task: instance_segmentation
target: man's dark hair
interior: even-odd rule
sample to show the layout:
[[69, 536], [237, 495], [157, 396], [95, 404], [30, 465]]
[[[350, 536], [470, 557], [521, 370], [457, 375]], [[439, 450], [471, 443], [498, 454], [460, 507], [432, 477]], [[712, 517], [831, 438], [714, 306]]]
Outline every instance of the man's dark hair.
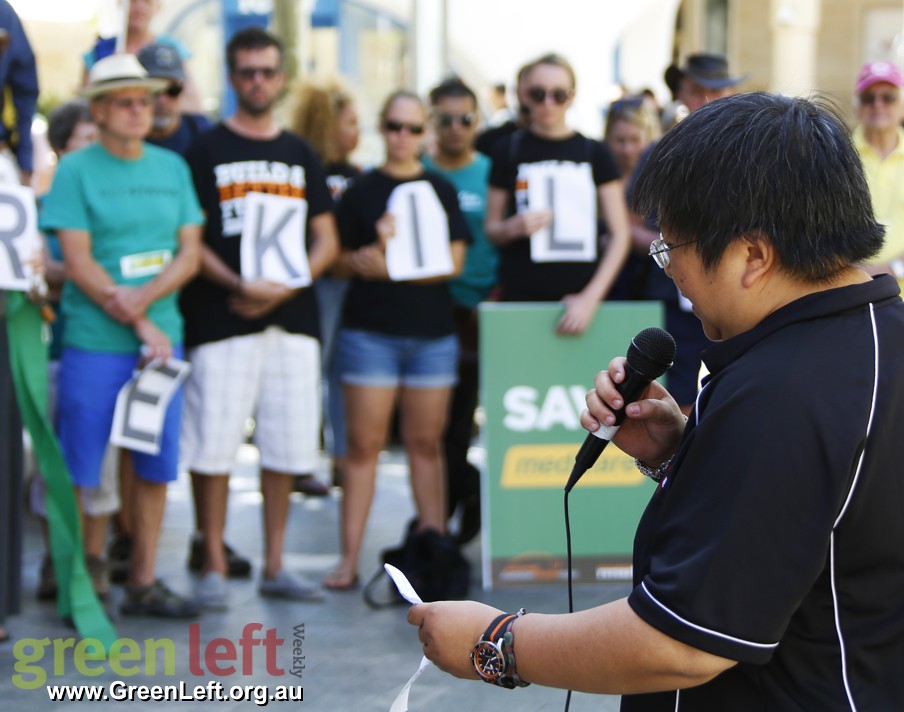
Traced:
[[262, 27], [252, 26], [240, 30], [234, 34], [227, 44], [226, 53], [227, 63], [230, 73], [236, 69], [237, 52], [244, 50], [251, 50], [264, 49], [270, 47], [276, 47], [279, 53], [280, 66], [282, 65], [284, 50], [280, 39]]
[[475, 108], [477, 105], [477, 98], [473, 90], [457, 77], [444, 80], [430, 91], [429, 98], [431, 106], [437, 105], [442, 99], [451, 97], [452, 98], [468, 97], [473, 101]]
[[652, 151], [637, 180], [631, 207], [641, 215], [656, 215], [665, 235], [675, 242], [695, 240], [694, 246], [707, 270], [716, 267], [729, 243], [746, 235], [764, 235], [776, 248], [780, 263], [788, 274], [809, 281], [822, 281], [878, 253], [883, 243], [884, 228], [875, 221], [869, 190], [859, 156], [840, 117], [829, 106], [806, 99], [755, 92], [719, 99], [696, 111], [665, 134]]
[[54, 109], [49, 115], [47, 132], [48, 142], [55, 153], [59, 154], [63, 152], [78, 124], [83, 123], [93, 123], [93, 119], [86, 100], [76, 99], [62, 104]]

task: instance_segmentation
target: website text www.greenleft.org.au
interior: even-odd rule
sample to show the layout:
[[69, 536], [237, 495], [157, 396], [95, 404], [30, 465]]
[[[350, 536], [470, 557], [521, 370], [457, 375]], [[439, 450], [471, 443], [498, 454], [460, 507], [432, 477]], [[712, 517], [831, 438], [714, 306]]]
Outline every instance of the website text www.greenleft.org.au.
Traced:
[[237, 685], [225, 686], [218, 680], [210, 680], [204, 685], [190, 685], [181, 680], [177, 684], [159, 685], [135, 685], [118, 680], [105, 685], [48, 685], [46, 689], [50, 701], [61, 702], [124, 702], [147, 701], [174, 702], [251, 702], [262, 708], [273, 702], [303, 702], [303, 686], [279, 685], [272, 687], [265, 685]]
[[[135, 675], [173, 677], [177, 674], [176, 644], [172, 638], [149, 638], [142, 640], [118, 638], [106, 649], [99, 639], [51, 638], [20, 638], [13, 647], [14, 662], [11, 680], [15, 688], [32, 690], [45, 687], [67, 688], [53, 680], [74, 673], [82, 677], [95, 677], [106, 674], [126, 679]], [[246, 623], [238, 639], [219, 637], [202, 640], [200, 623], [192, 623], [188, 630], [187, 674], [209, 680], [236, 675], [247, 676], [264, 673], [270, 677], [293, 676], [300, 682], [305, 668], [304, 643], [304, 623], [293, 626], [291, 642], [279, 636], [276, 628], [265, 629], [261, 623]], [[113, 699], [124, 692], [99, 686], [102, 693]], [[192, 691], [206, 688], [187, 684], [184, 689]], [[140, 691], [143, 686], [134, 686], [139, 692], [124, 694], [152, 694]], [[221, 694], [228, 694], [229, 690], [221, 685]], [[163, 685], [164, 688], [179, 687], [174, 681], [174, 685]]]

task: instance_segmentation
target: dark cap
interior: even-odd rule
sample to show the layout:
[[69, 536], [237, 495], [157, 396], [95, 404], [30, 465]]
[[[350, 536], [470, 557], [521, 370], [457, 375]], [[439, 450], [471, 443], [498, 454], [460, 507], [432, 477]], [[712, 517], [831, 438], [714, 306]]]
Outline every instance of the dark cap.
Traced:
[[733, 77], [729, 76], [727, 59], [721, 54], [697, 53], [688, 56], [685, 65], [680, 68], [674, 64], [668, 67], [664, 76], [666, 84], [671, 91], [674, 97], [678, 92], [682, 78], [686, 76], [693, 81], [705, 88], [715, 90], [733, 86], [745, 80], [747, 75]]
[[147, 71], [149, 77], [168, 79], [183, 82], [185, 77], [183, 62], [178, 50], [171, 45], [160, 43], [151, 43], [142, 48], [136, 56]]

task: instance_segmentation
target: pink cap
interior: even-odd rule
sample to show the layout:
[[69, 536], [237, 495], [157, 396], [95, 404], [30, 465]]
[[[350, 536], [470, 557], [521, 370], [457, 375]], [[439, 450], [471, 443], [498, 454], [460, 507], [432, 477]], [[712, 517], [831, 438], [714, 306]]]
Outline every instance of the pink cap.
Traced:
[[899, 87], [904, 86], [904, 79], [899, 68], [895, 63], [883, 61], [868, 62], [861, 68], [857, 78], [855, 87], [858, 94], [861, 93], [874, 84], [881, 82], [885, 82]]

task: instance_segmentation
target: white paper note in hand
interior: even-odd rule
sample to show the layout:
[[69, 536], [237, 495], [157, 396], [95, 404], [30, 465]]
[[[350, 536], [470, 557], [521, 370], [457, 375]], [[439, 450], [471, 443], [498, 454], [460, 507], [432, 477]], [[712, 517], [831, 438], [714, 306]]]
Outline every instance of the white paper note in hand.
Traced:
[[[400, 595], [412, 604], [419, 604], [423, 602], [402, 571], [390, 564], [384, 564], [384, 568], [399, 591]], [[397, 696], [390, 708], [390, 712], [407, 712], [409, 695], [411, 687], [424, 670], [432, 664], [424, 655], [417, 670], [411, 677]]]
[[401, 596], [410, 603], [415, 604], [424, 603], [403, 572], [396, 567], [388, 563], [384, 563], [384, 568], [396, 586]]

